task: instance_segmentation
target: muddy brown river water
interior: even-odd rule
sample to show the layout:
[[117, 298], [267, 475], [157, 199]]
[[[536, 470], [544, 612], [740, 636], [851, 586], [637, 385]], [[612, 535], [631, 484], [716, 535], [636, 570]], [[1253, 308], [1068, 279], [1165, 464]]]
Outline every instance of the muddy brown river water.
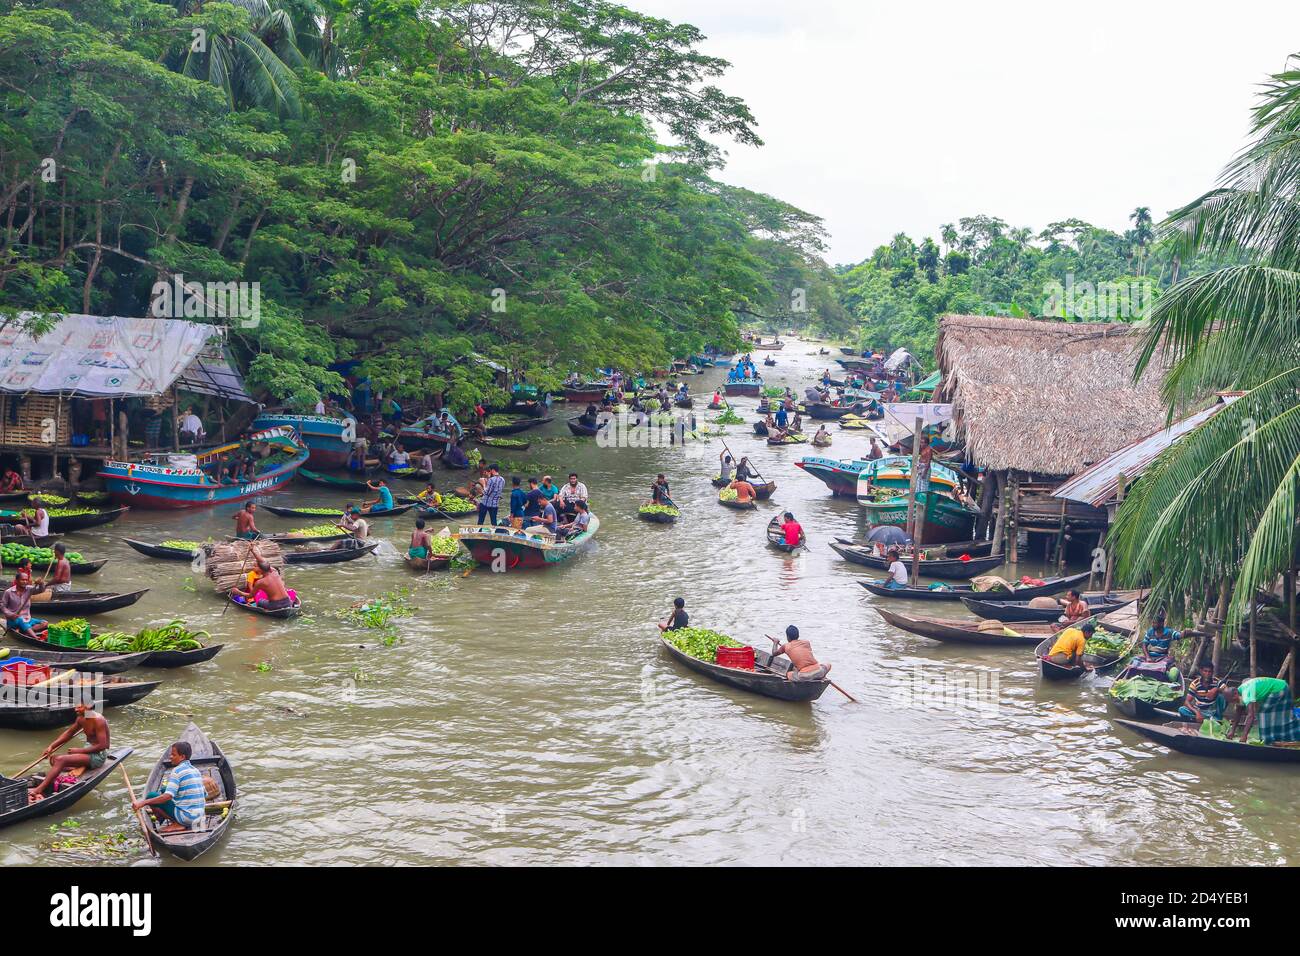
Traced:
[[[242, 796], [234, 828], [202, 864], [1141, 864], [1190, 862], [1192, 833], [1199, 836], [1196, 863], [1289, 863], [1300, 853], [1298, 777], [1285, 767], [1221, 764], [1164, 752], [1117, 727], [1107, 716], [1102, 677], [1056, 685], [1040, 681], [1031, 649], [976, 650], [936, 644], [886, 625], [872, 609], [877, 599], [856, 584], [865, 570], [839, 560], [826, 542], [865, 531], [857, 504], [838, 500], [792, 464], [808, 447], [770, 449], [745, 426], [730, 426], [727, 443], [779, 484], [772, 503], [756, 514], [718, 507], [714, 488], [719, 439], [671, 448], [606, 448], [568, 436], [562, 405], [526, 451], [501, 457], [544, 466], [557, 477], [577, 469], [589, 487], [602, 524], [590, 552], [543, 572], [414, 575], [400, 561], [413, 516], [379, 520], [373, 532], [390, 543], [375, 557], [336, 566], [289, 568], [289, 581], [305, 599], [307, 615], [281, 623], [229, 612], [187, 564], [143, 559], [119, 539], [207, 538], [229, 532], [233, 505], [195, 513], [133, 512], [117, 523], [68, 538], [86, 556], [112, 559], [100, 573], [76, 584], [110, 590], [151, 589], [136, 607], [95, 618], [97, 628], [131, 629], [179, 616], [227, 646], [210, 664], [156, 673], [165, 682], [144, 704], [193, 715], [232, 757]], [[767, 647], [763, 636], [795, 622], [859, 704], [830, 691], [812, 706], [786, 704], [726, 689], [679, 667], [661, 653], [654, 626], [676, 595], [685, 596], [692, 621]], [[152, 866], [137, 839], [120, 853], [50, 852], [51, 825], [74, 818], [87, 833], [134, 833], [121, 778], [115, 775], [69, 813], [0, 830], [0, 862], [6, 865], [113, 861]], [[132, 706], [107, 711], [115, 745], [135, 747], [129, 766], [137, 785], [184, 721]], [[395, 622], [401, 641], [391, 646], [333, 614], [352, 602], [403, 586], [417, 612]], [[797, 340], [778, 353], [767, 381], [801, 388], [834, 359]], [[684, 517], [673, 527], [642, 523], [634, 515], [657, 471], [667, 472]], [[812, 546], [794, 558], [765, 547], [763, 526], [778, 507], [796, 513]], [[31, 760], [56, 732], [0, 731], [0, 769], [10, 774]], [[341, 506], [347, 495], [297, 483], [274, 502]], [[860, 454], [867, 440], [832, 426], [835, 458]], [[262, 513], [258, 522], [265, 532], [308, 524]], [[723, 380], [716, 369], [688, 381], [699, 395]], [[956, 615], [949, 604], [899, 609]], [[740, 411], [751, 422], [756, 399], [738, 399]]]

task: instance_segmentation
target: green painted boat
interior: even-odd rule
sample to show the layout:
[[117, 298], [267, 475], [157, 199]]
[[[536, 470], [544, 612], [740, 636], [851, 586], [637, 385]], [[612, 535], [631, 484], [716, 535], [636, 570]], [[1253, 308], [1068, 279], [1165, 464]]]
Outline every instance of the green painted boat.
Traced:
[[[917, 496], [918, 507], [924, 506], [924, 521], [921, 540], [926, 544], [934, 544], [967, 540], [973, 537], [974, 525], [978, 512], [945, 495], [931, 492], [923, 492]], [[865, 510], [868, 522], [873, 526], [890, 525], [905, 529], [907, 525], [908, 497], [905, 495], [876, 502], [858, 501]]]

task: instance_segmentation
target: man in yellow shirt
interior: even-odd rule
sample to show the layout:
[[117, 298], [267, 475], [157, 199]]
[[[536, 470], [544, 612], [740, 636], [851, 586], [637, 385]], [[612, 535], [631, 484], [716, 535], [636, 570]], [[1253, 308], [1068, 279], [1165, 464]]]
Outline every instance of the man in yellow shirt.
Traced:
[[1083, 661], [1087, 641], [1095, 630], [1095, 625], [1090, 619], [1077, 627], [1068, 627], [1060, 633], [1048, 654], [1047, 659], [1056, 664], [1064, 666], [1083, 666], [1089, 670], [1094, 669]]

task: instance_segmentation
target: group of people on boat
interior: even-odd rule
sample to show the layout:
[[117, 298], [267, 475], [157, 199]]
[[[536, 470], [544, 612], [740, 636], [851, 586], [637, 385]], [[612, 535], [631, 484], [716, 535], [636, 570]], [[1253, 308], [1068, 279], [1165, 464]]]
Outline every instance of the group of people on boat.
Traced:
[[230, 595], [231, 599], [237, 603], [254, 605], [264, 610], [281, 610], [294, 606], [297, 602], [297, 593], [287, 586], [278, 570], [258, 550], [256, 545], [251, 545], [249, 555], [252, 559], [252, 567], [243, 575], [244, 583], [233, 588]]
[[[576, 471], [569, 473], [566, 483], [556, 484], [551, 475], [527, 478], [527, 489], [520, 475], [510, 478], [510, 494], [506, 499], [506, 481], [497, 462], [484, 467], [479, 477], [468, 491], [468, 496], [477, 505], [477, 524], [489, 526], [507, 526], [533, 534], [542, 533], [554, 536], [558, 540], [570, 540], [589, 530], [592, 515], [588, 489]], [[509, 515], [500, 514], [504, 498]]]
[[745, 353], [728, 372], [727, 383], [734, 383], [761, 379], [750, 353]]

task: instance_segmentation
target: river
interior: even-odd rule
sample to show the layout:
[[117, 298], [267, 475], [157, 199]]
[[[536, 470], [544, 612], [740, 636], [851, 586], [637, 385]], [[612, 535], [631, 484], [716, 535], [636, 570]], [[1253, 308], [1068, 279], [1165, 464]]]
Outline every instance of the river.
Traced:
[[[204, 538], [228, 533], [234, 506], [190, 513], [133, 512], [112, 525], [68, 537], [86, 556], [111, 558], [104, 570], [75, 584], [105, 590], [151, 589], [136, 606], [94, 619], [98, 628], [131, 629], [181, 616], [227, 645], [215, 661], [157, 673], [165, 682], [144, 705], [189, 713], [231, 756], [242, 796], [235, 826], [201, 864], [1203, 864], [1287, 863], [1297, 856], [1300, 796], [1286, 767], [1220, 764], [1161, 751], [1111, 723], [1097, 677], [1066, 685], [1040, 681], [1031, 649], [977, 650], [936, 644], [886, 625], [871, 609], [878, 599], [856, 585], [865, 570], [839, 560], [826, 541], [864, 532], [857, 503], [832, 499], [820, 482], [792, 466], [807, 446], [770, 449], [745, 426], [730, 426], [727, 443], [779, 484], [772, 502], [757, 514], [720, 508], [708, 479], [715, 474], [719, 440], [667, 448], [604, 448], [568, 437], [562, 404], [528, 451], [501, 456], [544, 465], [558, 478], [576, 469], [589, 487], [601, 527], [589, 552], [546, 571], [413, 575], [389, 545], [375, 557], [340, 565], [288, 569], [307, 611], [298, 621], [274, 622], [230, 611], [186, 564], [143, 559], [119, 539]], [[654, 626], [681, 594], [693, 621], [766, 647], [764, 638], [795, 622], [857, 704], [830, 690], [812, 706], [786, 704], [723, 688], [665, 659]], [[51, 824], [74, 818], [88, 833], [134, 833], [120, 776], [114, 776], [67, 814], [7, 828], [0, 857], [5, 865], [104, 862], [101, 854], [49, 850]], [[107, 711], [115, 746], [135, 747], [129, 766], [137, 787], [184, 720], [127, 706]], [[333, 614], [353, 602], [403, 586], [417, 612], [396, 622], [401, 641], [391, 646]], [[768, 383], [801, 387], [834, 360], [792, 340], [767, 372]], [[667, 472], [684, 516], [675, 526], [642, 523], [634, 515], [658, 471]], [[807, 530], [811, 549], [793, 558], [764, 546], [764, 524], [777, 508], [793, 511]], [[0, 731], [0, 768], [11, 773], [32, 759], [56, 732]], [[276, 503], [343, 504], [345, 494], [297, 483], [275, 497]], [[375, 535], [403, 547], [413, 520], [408, 516], [377, 521]], [[867, 440], [832, 426], [835, 458], [859, 454]], [[150, 864], [137, 839], [108, 861]], [[258, 524], [268, 532], [303, 525], [261, 511]], [[688, 380], [697, 395], [723, 381], [721, 369]], [[900, 609], [957, 616], [950, 604]], [[748, 424], [757, 400], [737, 399]]]

